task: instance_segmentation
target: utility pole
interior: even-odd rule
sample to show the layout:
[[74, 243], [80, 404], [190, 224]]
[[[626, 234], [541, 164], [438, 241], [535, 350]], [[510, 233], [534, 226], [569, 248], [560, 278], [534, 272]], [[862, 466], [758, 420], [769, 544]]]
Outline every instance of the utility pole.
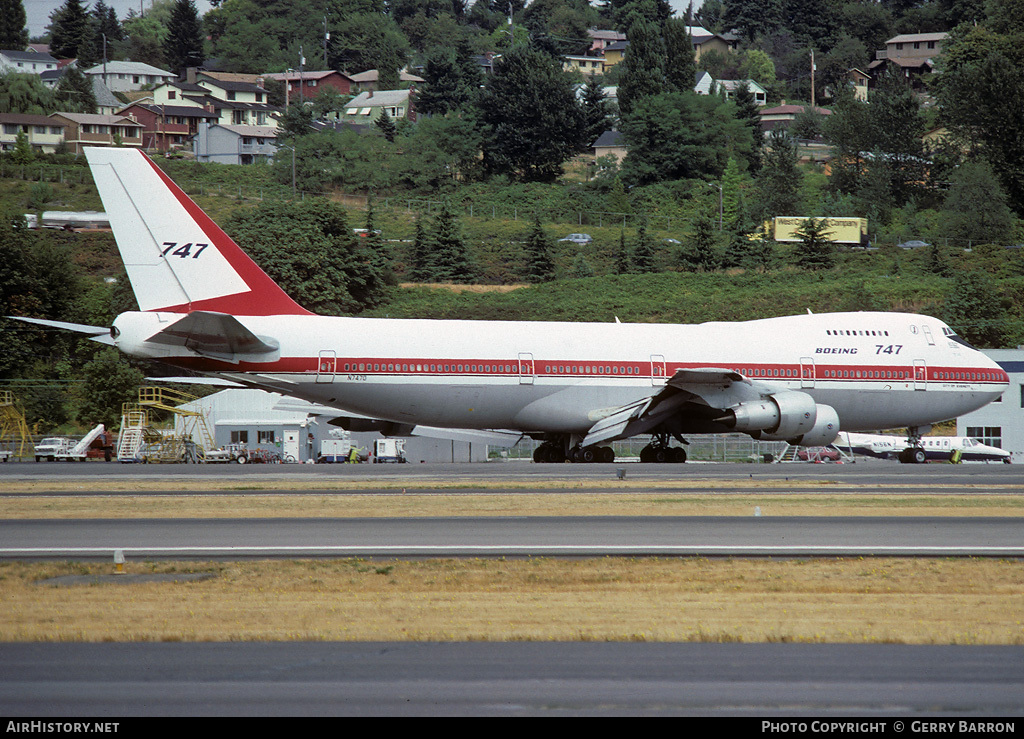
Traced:
[[814, 59], [814, 50], [812, 47], [810, 51], [811, 67], [811, 104], [812, 112], [814, 112], [815, 106], [815, 75], [816, 67]]
[[328, 43], [330, 36], [327, 26], [327, 17], [325, 14], [324, 19], [324, 70], [328, 70]]
[[300, 63], [299, 72], [300, 94], [300, 102], [304, 107], [304, 94], [303, 71], [305, 59], [304, 60], [303, 49], [300, 44]]

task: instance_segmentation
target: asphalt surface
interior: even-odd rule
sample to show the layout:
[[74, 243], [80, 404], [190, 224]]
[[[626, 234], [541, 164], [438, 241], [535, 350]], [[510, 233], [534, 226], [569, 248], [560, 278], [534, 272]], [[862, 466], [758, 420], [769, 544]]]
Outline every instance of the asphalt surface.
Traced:
[[[1008, 721], [1016, 727], [1024, 713], [1024, 647], [867, 645], [614, 643], [284, 643], [210, 644], [0, 644], [0, 712], [6, 717], [108, 719], [130, 731], [136, 716], [652, 716], [736, 716], [740, 726], [763, 733], [761, 721], [800, 718], [838, 723], [821, 731], [923, 732], [922, 724], [933, 720]], [[768, 518], [748, 517], [468, 519], [158, 520], [0, 521], [0, 547], [14, 547], [207, 546], [252, 547], [444, 546], [448, 551], [485, 545], [582, 546], [699, 547], [729, 546], [852, 547], [1021, 547], [1021, 519]], [[580, 492], [638, 492], [673, 488], [697, 493], [701, 479], [717, 494], [728, 480], [765, 481], [772, 493], [784, 492], [789, 481], [798, 492], [955, 493], [1024, 494], [1024, 470], [1015, 465], [903, 465], [884, 463], [848, 465], [543, 465], [521, 464], [388, 466], [148, 467], [95, 464], [54, 465], [0, 464], [0, 497], [16, 482], [135, 481], [143, 492], [150, 481], [182, 480], [182, 488], [204, 495], [204, 481], [314, 482], [318, 479], [359, 481], [358, 490], [330, 494], [394, 491], [379, 485], [403, 481], [411, 488], [456, 485], [445, 492], [473, 492], [461, 482], [480, 480], [478, 492], [506, 492], [525, 482], [533, 493]], [[622, 469], [630, 485], [628, 491], [606, 487]]]

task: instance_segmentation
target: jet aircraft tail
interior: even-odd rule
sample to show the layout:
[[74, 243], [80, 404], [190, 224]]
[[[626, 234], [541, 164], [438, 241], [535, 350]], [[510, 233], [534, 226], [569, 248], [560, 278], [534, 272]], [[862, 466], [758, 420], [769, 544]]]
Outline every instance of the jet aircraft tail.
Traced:
[[204, 311], [240, 315], [310, 315], [297, 304], [144, 153], [136, 149], [87, 147], [85, 154], [110, 221], [119, 250], [141, 311], [181, 312]]

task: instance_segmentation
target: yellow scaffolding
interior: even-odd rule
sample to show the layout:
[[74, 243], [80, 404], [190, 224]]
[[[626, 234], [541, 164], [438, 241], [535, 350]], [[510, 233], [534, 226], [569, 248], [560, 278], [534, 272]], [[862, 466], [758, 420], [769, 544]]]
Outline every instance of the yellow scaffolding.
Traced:
[[15, 452], [15, 456], [22, 457], [30, 455], [32, 448], [31, 438], [24, 412], [11, 391], [7, 390], [0, 390], [0, 450]]
[[[213, 437], [209, 430], [205, 415], [202, 411], [182, 408], [184, 404], [197, 400], [197, 396], [164, 387], [142, 387], [139, 392], [139, 403], [124, 403], [122, 411], [122, 421], [118, 447], [118, 460], [124, 461], [169, 462], [204, 462], [206, 451], [214, 447]], [[176, 433], [179, 427], [178, 422], [174, 433], [165, 433], [153, 427], [151, 415], [152, 410], [162, 410], [173, 414], [183, 421], [180, 425], [181, 433]]]

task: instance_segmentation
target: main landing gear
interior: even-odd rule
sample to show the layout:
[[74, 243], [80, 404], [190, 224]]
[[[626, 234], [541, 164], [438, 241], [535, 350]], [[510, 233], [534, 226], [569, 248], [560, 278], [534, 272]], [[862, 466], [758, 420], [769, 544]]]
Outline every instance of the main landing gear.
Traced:
[[609, 463], [614, 461], [615, 457], [613, 449], [609, 446], [600, 447], [595, 445], [581, 448], [578, 444], [570, 448], [566, 449], [567, 444], [560, 440], [553, 440], [542, 443], [535, 451], [533, 457], [534, 462], [541, 463], [563, 463], [567, 461], [579, 463], [587, 463], [598, 462]]
[[931, 425], [922, 427], [910, 427], [907, 429], [908, 433], [908, 442], [909, 446], [898, 454], [897, 457], [900, 462], [905, 464], [909, 463], [920, 464], [927, 462], [927, 455], [924, 449], [921, 445], [921, 437], [931, 429]]
[[[610, 446], [594, 446], [581, 447], [578, 442], [579, 437], [560, 436], [545, 441], [537, 447], [533, 455], [534, 463], [563, 463], [567, 461], [577, 463], [589, 463], [593, 462], [610, 463], [615, 460], [615, 453]], [[670, 446], [670, 434], [653, 434], [651, 443], [641, 450], [640, 461], [647, 463], [686, 463], [687, 455], [684, 448]]]
[[686, 463], [687, 455], [684, 447], [670, 447], [670, 434], [665, 433], [653, 435], [652, 442], [640, 451], [640, 461], [647, 463]]

